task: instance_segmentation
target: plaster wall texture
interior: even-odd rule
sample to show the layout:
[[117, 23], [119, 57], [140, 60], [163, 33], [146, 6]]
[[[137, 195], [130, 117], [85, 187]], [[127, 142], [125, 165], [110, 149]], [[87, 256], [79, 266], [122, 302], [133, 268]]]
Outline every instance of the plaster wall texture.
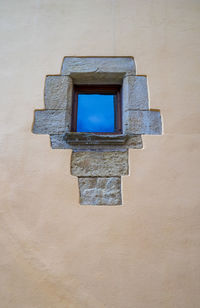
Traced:
[[[200, 282], [199, 173], [200, 93], [199, 64], [200, 44], [199, 37], [200, 17], [200, 2], [196, 0], [133, 0], [52, 0], [0, 1], [1, 72], [0, 155], [1, 170], [0, 197], [0, 270], [0, 308], [103, 308], [175, 308], [199, 308], [200, 296]], [[77, 178], [70, 175], [70, 150], [54, 150], [49, 146], [49, 135], [34, 135], [31, 131], [34, 109], [44, 109], [43, 94], [45, 76], [53, 73], [58, 74], [64, 56], [135, 56], [138, 75], [147, 74], [151, 109], [161, 109], [165, 133], [161, 136], [143, 136], [144, 150], [129, 150], [130, 176], [122, 177], [124, 198], [123, 206], [109, 207], [79, 206]]]

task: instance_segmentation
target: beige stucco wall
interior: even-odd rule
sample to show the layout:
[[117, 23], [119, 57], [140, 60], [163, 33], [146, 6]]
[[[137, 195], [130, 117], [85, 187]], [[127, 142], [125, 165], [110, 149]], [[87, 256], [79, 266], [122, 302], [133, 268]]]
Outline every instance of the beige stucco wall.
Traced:
[[[200, 151], [199, 132], [200, 87], [199, 66], [200, 43], [199, 38], [200, 14], [200, 2], [195, 0], [6, 0], [0, 0], [0, 35], [1, 39], [0, 60], [1, 73], [0, 152], [1, 174], [0, 239], [0, 308], [166, 308], [200, 308], [200, 296], [199, 163]], [[70, 175], [70, 151], [50, 149], [48, 136], [32, 135], [33, 110], [43, 108], [43, 91], [45, 75], [59, 73], [63, 55], [100, 56], [134, 56], [137, 66], [137, 74], [147, 74], [149, 87], [151, 108], [161, 109], [164, 125], [164, 136], [143, 136], [144, 150], [130, 150], [130, 161], [131, 175], [123, 178], [124, 207], [94, 207], [79, 206], [77, 178]]]

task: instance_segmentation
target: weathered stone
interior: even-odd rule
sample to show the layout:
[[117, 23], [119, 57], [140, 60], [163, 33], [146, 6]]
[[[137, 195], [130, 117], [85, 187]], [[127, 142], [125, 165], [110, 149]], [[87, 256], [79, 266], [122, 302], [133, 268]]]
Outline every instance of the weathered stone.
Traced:
[[73, 86], [71, 77], [67, 76], [51, 75], [52, 76], [47, 76], [45, 82], [45, 89], [44, 94], [45, 108], [48, 109], [55, 109], [53, 110], [60, 109], [64, 109], [70, 111], [72, 107], [72, 92]]
[[85, 145], [92, 145], [90, 144], [97, 145], [124, 145], [126, 142], [128, 138], [128, 136], [120, 134], [101, 134], [103, 135], [92, 133], [86, 133], [74, 132], [70, 132], [65, 134], [65, 139], [69, 144], [76, 145], [84, 144]]
[[64, 149], [85, 150], [89, 150], [87, 149], [94, 150], [104, 151], [103, 150], [109, 151], [113, 150], [117, 151], [121, 149], [129, 149], [127, 148], [139, 149], [143, 148], [142, 138], [141, 135], [136, 135], [130, 136], [132, 135], [127, 136], [127, 140], [125, 144], [124, 145], [120, 145], [102, 144], [101, 145], [95, 144], [90, 144], [78, 143], [76, 144], [68, 143], [65, 138], [65, 134], [51, 134], [50, 137], [51, 143], [51, 147], [54, 149]]
[[141, 135], [128, 135], [128, 138], [126, 143], [125, 146], [128, 150], [128, 148], [137, 149], [141, 149], [143, 148], [143, 144]]
[[128, 110], [129, 114], [129, 119], [128, 123], [125, 123], [125, 129], [124, 129], [126, 134], [153, 134], [157, 135], [162, 134], [162, 125], [160, 113], [159, 111], [141, 111], [131, 110], [132, 109]]
[[133, 85], [133, 89], [130, 90], [130, 103], [129, 107], [135, 109], [148, 110], [149, 108], [148, 90], [147, 81], [147, 77], [143, 76], [135, 76], [135, 81]]
[[130, 114], [129, 109], [136, 110], [148, 110], [149, 106], [148, 99], [147, 78], [143, 76], [138, 76], [128, 75], [124, 77], [123, 82], [122, 100], [123, 102], [122, 106], [123, 108], [123, 128], [125, 128], [130, 120]]
[[73, 151], [71, 158], [71, 174], [76, 176], [85, 177], [90, 177], [99, 176], [103, 177], [108, 176], [119, 176], [128, 174], [128, 151], [123, 151], [102, 152], [86, 151]]
[[63, 61], [61, 72], [62, 75], [69, 75], [72, 73], [116, 73], [114, 72], [123, 73], [130, 72], [135, 73], [135, 63], [133, 58], [131, 57], [65, 57]]
[[145, 76], [138, 76], [128, 75], [124, 77], [123, 82], [123, 92], [124, 112], [125, 112], [129, 109], [133, 109], [138, 110], [136, 109], [143, 110], [148, 110], [149, 108], [148, 96], [147, 79]]
[[119, 177], [79, 177], [78, 181], [79, 185], [80, 197], [80, 204], [85, 205], [120, 205], [122, 204], [121, 195], [121, 178]]
[[33, 133], [38, 134], [55, 134], [62, 133], [66, 131], [66, 128], [65, 123], [66, 125], [65, 114], [66, 112], [62, 110], [36, 110], [35, 112], [35, 116], [33, 129]]
[[51, 134], [50, 136], [50, 140], [52, 149], [71, 149], [72, 147], [68, 144], [64, 138], [64, 135], [66, 134]]
[[74, 84], [117, 84], [121, 85], [123, 81], [123, 78], [125, 74], [126, 73], [116, 72], [115, 73], [111, 72], [104, 73], [98, 72], [93, 72], [85, 73], [80, 72], [76, 73], [70, 73], [71, 78], [72, 77]]

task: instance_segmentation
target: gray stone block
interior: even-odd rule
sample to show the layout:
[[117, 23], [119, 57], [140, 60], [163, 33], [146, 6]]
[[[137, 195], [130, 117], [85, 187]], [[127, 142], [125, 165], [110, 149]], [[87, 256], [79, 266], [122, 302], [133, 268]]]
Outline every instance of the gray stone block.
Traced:
[[65, 134], [65, 138], [68, 143], [72, 145], [97, 145], [102, 146], [107, 145], [111, 145], [109, 146], [115, 145], [122, 146], [126, 144], [128, 137], [128, 136], [121, 134], [99, 134], [93, 133], [75, 132], [70, 132]]
[[121, 195], [121, 178], [119, 177], [80, 177], [78, 180], [79, 185], [80, 197], [80, 204], [85, 205], [120, 205], [122, 204]]
[[162, 134], [162, 125], [160, 113], [159, 111], [145, 111], [127, 110], [129, 118], [126, 124], [125, 125], [125, 133], [128, 134], [153, 134], [158, 135]]
[[66, 129], [65, 125], [66, 121], [65, 120], [65, 116], [66, 112], [65, 111], [51, 110], [36, 110], [35, 112], [35, 116], [33, 129], [33, 133], [38, 134], [55, 134], [64, 133]]
[[130, 116], [129, 111], [130, 109], [137, 110], [148, 110], [148, 93], [147, 82], [147, 78], [143, 76], [138, 76], [128, 75], [124, 77], [123, 82], [122, 100], [123, 102], [122, 106], [123, 108], [123, 127], [125, 130], [130, 120]]
[[50, 137], [51, 143], [51, 147], [54, 149], [64, 149], [89, 150], [94, 150], [103, 151], [101, 150], [110, 151], [117, 151], [122, 149], [126, 149], [130, 148], [135, 149], [139, 149], [143, 148], [142, 138], [141, 135], [138, 135], [128, 136], [127, 142], [123, 145], [118, 146], [114, 145], [106, 145], [86, 144], [79, 144], [73, 145], [68, 143], [65, 139], [65, 134], [51, 134]]
[[59, 109], [63, 109], [68, 110], [68, 113], [71, 109], [72, 103], [72, 95], [73, 85], [71, 77], [67, 76], [62, 76], [57, 75], [53, 76], [47, 76], [45, 82], [45, 89], [44, 94], [45, 108], [48, 109], [55, 109], [53, 110]]
[[62, 75], [69, 75], [72, 73], [116, 73], [114, 72], [123, 73], [130, 72], [135, 73], [135, 63], [133, 58], [131, 57], [64, 57], [61, 72]]
[[74, 83], [77, 84], [102, 84], [100, 85], [107, 84], [117, 84], [121, 85], [123, 80], [124, 74], [125, 73], [102, 73], [96, 72], [94, 73], [71, 73], [70, 75], [72, 78]]
[[126, 76], [123, 81], [123, 100], [126, 102], [124, 110], [125, 113], [127, 109], [133, 109], [138, 110], [136, 109], [143, 110], [148, 110], [149, 108], [148, 93], [147, 82], [147, 78], [144, 76]]
[[140, 135], [128, 135], [128, 139], [126, 145], [127, 150], [128, 148], [137, 149], [142, 149], [143, 147], [142, 136]]
[[98, 177], [115, 176], [128, 175], [128, 151], [126, 150], [124, 151], [101, 152], [83, 151], [73, 151], [71, 158], [71, 174], [76, 176], [83, 177]]
[[50, 140], [52, 149], [71, 149], [71, 146], [65, 141], [64, 136], [66, 134], [51, 134], [50, 136]]

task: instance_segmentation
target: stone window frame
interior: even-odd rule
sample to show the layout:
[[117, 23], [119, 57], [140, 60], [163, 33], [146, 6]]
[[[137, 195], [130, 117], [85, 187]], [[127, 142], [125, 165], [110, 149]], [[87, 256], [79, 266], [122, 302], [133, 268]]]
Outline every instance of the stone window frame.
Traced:
[[[78, 182], [80, 194], [80, 204], [89, 205], [122, 205], [121, 184], [121, 176], [129, 175], [128, 154], [128, 148], [139, 149], [143, 148], [142, 139], [142, 134], [158, 135], [162, 134], [162, 124], [160, 110], [150, 110], [149, 107], [147, 76], [140, 76], [136, 75], [135, 61], [133, 57], [64, 57], [60, 75], [47, 75], [45, 82], [45, 89], [44, 94], [45, 110], [35, 110], [35, 115], [33, 129], [33, 133], [40, 134], [49, 134], [51, 142], [52, 149], [72, 149], [71, 164], [71, 174], [78, 177]], [[103, 134], [71, 132], [72, 109], [73, 99], [73, 85], [85, 85], [87, 84], [99, 85], [102, 84], [107, 85], [118, 84], [122, 86], [122, 134]]]
[[[149, 106], [147, 80], [147, 76], [137, 76], [136, 71], [135, 62], [133, 57], [64, 57], [60, 75], [47, 75], [45, 82], [45, 89], [44, 94], [45, 110], [35, 110], [35, 119], [33, 128], [33, 132], [39, 134], [49, 134], [52, 148], [69, 149], [88, 149], [109, 148], [114, 149], [119, 146], [124, 149], [133, 148], [143, 148], [141, 135], [146, 134], [162, 134], [162, 128], [160, 112], [155, 110], [149, 110]], [[73, 84], [118, 84], [122, 85], [122, 134], [114, 136], [109, 135], [100, 138], [86, 134], [78, 133], [71, 133], [72, 100]]]

